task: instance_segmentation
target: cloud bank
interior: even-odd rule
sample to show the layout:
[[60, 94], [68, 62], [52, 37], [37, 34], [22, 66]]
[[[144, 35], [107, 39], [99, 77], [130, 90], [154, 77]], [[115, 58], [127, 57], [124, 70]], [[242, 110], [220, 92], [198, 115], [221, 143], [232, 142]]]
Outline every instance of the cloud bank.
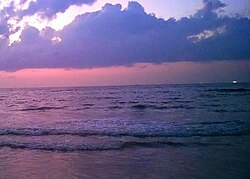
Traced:
[[[151, 14], [147, 14], [139, 3], [135, 2], [129, 2], [128, 7], [123, 10], [120, 4], [115, 5], [107, 4], [99, 11], [78, 16], [73, 22], [60, 31], [56, 31], [50, 28], [43, 29], [41, 32], [33, 27], [26, 26], [21, 35], [21, 42], [8, 46], [6, 38], [0, 38], [0, 71], [13, 71], [26, 68], [84, 68], [118, 66], [129, 66], [139, 63], [151, 63], [160, 64], [165, 62], [188, 61], [199, 62], [221, 60], [250, 60], [250, 19], [242, 17], [219, 17], [218, 14], [227, 5], [217, 0], [203, 0], [204, 6], [195, 15], [177, 20], [173, 18], [166, 20], [160, 19]], [[57, 12], [62, 12], [69, 6], [68, 2], [72, 2], [77, 3], [81, 1], [66, 1], [57, 6], [57, 0], [51, 1], [45, 6], [40, 4], [43, 0], [38, 0], [36, 4], [29, 7], [24, 13], [33, 14], [38, 11], [50, 17]], [[0, 34], [5, 29], [0, 24]], [[85, 3], [91, 3], [94, 1], [82, 1]], [[50, 7], [50, 9], [45, 8], [46, 6]]]

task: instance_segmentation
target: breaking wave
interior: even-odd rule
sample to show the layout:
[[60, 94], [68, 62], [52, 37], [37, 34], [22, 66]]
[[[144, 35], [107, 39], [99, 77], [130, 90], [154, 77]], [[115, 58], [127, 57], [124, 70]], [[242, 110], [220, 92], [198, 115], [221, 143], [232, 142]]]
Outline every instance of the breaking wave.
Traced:
[[172, 147], [176, 147], [209, 146], [215, 145], [220, 146], [231, 146], [231, 144], [227, 143], [217, 143], [194, 141], [190, 142], [186, 142], [182, 141], [182, 142], [165, 139], [166, 140], [160, 140], [150, 141], [152, 140], [144, 141], [117, 141], [98, 143], [99, 142], [85, 143], [72, 144], [70, 143], [47, 143], [39, 141], [28, 142], [12, 141], [0, 141], [0, 147], [7, 147], [15, 149], [26, 149], [35, 150], [56, 151], [68, 152], [79, 151], [93, 151], [114, 150], [120, 150], [128, 148], [137, 147], [141, 147], [154, 148], [168, 146]]
[[[179, 137], [202, 136], [226, 136], [243, 135], [250, 134], [250, 127], [249, 123], [240, 121], [209, 122], [194, 123], [188, 124], [177, 125], [158, 122], [130, 123], [119, 123], [115, 124], [111, 123], [105, 123], [105, 121], [95, 121], [88, 123], [77, 123], [78, 129], [58, 128], [0, 128], [0, 136], [7, 135], [33, 136], [56, 135], [62, 135], [85, 136], [110, 136], [117, 137], [122, 136], [145, 137]], [[82, 125], [81, 129], [78, 127]]]

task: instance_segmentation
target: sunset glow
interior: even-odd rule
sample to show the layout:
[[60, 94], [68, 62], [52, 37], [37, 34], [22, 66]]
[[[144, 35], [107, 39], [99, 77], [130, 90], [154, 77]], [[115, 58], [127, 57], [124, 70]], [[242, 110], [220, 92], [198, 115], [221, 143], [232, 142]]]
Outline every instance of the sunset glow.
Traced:
[[[156, 64], [137, 64], [132, 67], [122, 67], [122, 66], [103, 68], [79, 69], [26, 69], [13, 72], [0, 72], [0, 79], [1, 87], [44, 87], [49, 86], [53, 87], [68, 86], [101, 86], [147, 84], [164, 84], [187, 83], [197, 83], [230, 82], [233, 80], [232, 75], [240, 81], [247, 81], [248, 79], [247, 75], [250, 69], [250, 62], [246, 61], [240, 62], [242, 63], [227, 62], [197, 63], [187, 62]], [[240, 70], [242, 74], [236, 74]]]
[[250, 0], [0, 0], [0, 179], [51, 179], [116, 178], [120, 179], [145, 178], [249, 178], [250, 110]]
[[[152, 0], [147, 1], [141, 0], [135, 2], [117, 0], [107, 1], [94, 0], [84, 1], [66, 1], [59, 5], [56, 1], [47, 1], [43, 3], [31, 0], [27, 1], [14, 0], [12, 4], [8, 1], [0, 2], [0, 11], [4, 18], [0, 19], [0, 87], [62, 86], [117, 85], [140, 84], [175, 83], [223, 82], [229, 82], [236, 77], [238, 81], [249, 82], [249, 44], [246, 40], [250, 34], [243, 29], [249, 26], [248, 1], [240, 0], [236, 9], [234, 1], [229, 0], [221, 1], [217, 0], [213, 1], [205, 0], [190, 0], [188, 4], [183, 0], [176, 2], [161, 0], [157, 3]], [[8, 7], [14, 9], [7, 11]], [[236, 32], [241, 35], [236, 37]]]

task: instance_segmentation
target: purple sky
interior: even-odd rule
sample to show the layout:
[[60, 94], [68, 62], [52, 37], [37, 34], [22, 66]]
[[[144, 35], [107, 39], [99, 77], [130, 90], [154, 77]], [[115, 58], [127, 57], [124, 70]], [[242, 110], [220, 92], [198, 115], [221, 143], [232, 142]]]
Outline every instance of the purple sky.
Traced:
[[[148, 64], [162, 68], [168, 69], [168, 71], [163, 70], [158, 75], [159, 82], [169, 83], [167, 82], [185, 83], [201, 81], [218, 82], [228, 81], [236, 76], [242, 81], [249, 81], [250, 74], [249, 70], [250, 48], [250, 22], [249, 17], [250, 13], [249, 0], [239, 0], [236, 7], [234, 0], [205, 0], [201, 1], [193, 0], [186, 1], [182, 0], [178, 1], [160, 0], [156, 4], [153, 0], [124, 1], [114, 0], [110, 1], [80, 0], [39, 0], [35, 1], [29, 0], [0, 1], [0, 82], [6, 86], [21, 86], [25, 83], [16, 72], [33, 69], [42, 73], [41, 69], [51, 69], [50, 73], [55, 69], [81, 70], [94, 69], [115, 69], [115, 67], [137, 70], [136, 64]], [[192, 70], [189, 74], [189, 79], [173, 78], [178, 75], [178, 71], [174, 70], [176, 74], [172, 74], [173, 80], [163, 77], [171, 70], [165, 64], [171, 64], [173, 68], [188, 68], [184, 65], [174, 66], [174, 64], [188, 64]], [[217, 67], [219, 63], [222, 74], [219, 69], [215, 70], [216, 74], [212, 79], [207, 79], [206, 69]], [[142, 83], [154, 83], [158, 80], [147, 81], [151, 74], [145, 71], [141, 77]], [[233, 67], [244, 63], [247, 67], [243, 69], [234, 70]], [[224, 68], [231, 68], [234, 72], [230, 77], [224, 73], [231, 70]], [[109, 84], [115, 84], [116, 79], [110, 77]], [[57, 77], [59, 81], [68, 78], [62, 75]], [[15, 76], [16, 80], [10, 80], [11, 73]], [[201, 78], [194, 79], [199, 71]], [[95, 85], [101, 84], [97, 80]], [[235, 65], [228, 66], [222, 63]], [[132, 80], [125, 83], [134, 83]], [[25, 76], [26, 81], [31, 80]], [[75, 78], [81, 78], [80, 74]]]

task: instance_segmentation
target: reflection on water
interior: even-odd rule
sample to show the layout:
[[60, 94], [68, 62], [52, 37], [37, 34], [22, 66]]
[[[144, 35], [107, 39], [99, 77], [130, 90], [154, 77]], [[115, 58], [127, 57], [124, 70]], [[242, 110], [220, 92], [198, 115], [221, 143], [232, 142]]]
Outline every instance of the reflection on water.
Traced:
[[249, 145], [250, 123], [249, 119], [250, 113], [250, 84], [208, 84], [206, 85], [169, 85], [101, 87], [47, 88], [25, 89], [0, 89], [0, 178], [104, 178], [166, 178], [185, 178], [189, 177], [208, 178], [211, 174], [216, 178], [220, 177], [231, 178], [246, 178], [249, 164], [249, 154], [248, 149]]

